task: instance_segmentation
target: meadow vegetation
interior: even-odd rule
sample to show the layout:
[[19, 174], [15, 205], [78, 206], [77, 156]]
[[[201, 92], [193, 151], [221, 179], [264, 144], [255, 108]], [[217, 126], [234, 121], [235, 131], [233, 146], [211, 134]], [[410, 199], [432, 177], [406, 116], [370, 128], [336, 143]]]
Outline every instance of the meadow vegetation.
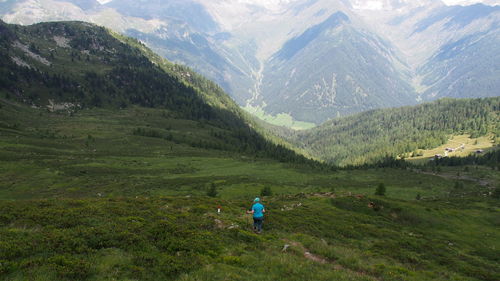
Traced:
[[[182, 66], [177, 66], [159, 58], [139, 42], [86, 23], [51, 23], [22, 27], [0, 23], [0, 180], [0, 280], [264, 280], [499, 280], [500, 220], [498, 154], [495, 150], [481, 157], [449, 158], [418, 166], [386, 156], [382, 164], [340, 168], [311, 160], [289, 149], [291, 145], [266, 132], [214, 84]], [[459, 109], [474, 116], [474, 105], [486, 112], [475, 119], [454, 124], [473, 126], [479, 136], [495, 128], [490, 121], [498, 115], [498, 99], [466, 101]], [[251, 217], [245, 213], [255, 196], [261, 196], [267, 211], [263, 234], [257, 235], [251, 229]], [[445, 133], [425, 131], [430, 145], [444, 141]], [[443, 101], [436, 104], [452, 110], [453, 102]], [[390, 121], [400, 115], [395, 108], [389, 116]], [[423, 117], [423, 123], [432, 127], [434, 123]], [[396, 142], [394, 147], [409, 148]], [[365, 115], [382, 114], [376, 111]]]
[[[220, 130], [202, 122], [167, 117], [166, 110], [136, 107], [119, 110], [90, 109], [73, 112], [50, 112], [43, 108], [31, 108], [4, 100], [1, 104], [0, 159], [0, 280], [216, 280], [220, 279], [245, 280], [252, 278], [275, 280], [286, 278], [294, 280], [498, 280], [498, 250], [500, 245], [498, 213], [500, 204], [492, 195], [500, 180], [497, 171], [487, 166], [442, 166], [438, 172], [424, 166], [418, 170], [382, 168], [325, 170], [254, 156], [237, 151], [198, 146], [194, 139], [218, 142], [212, 131]], [[263, 235], [256, 235], [250, 229], [250, 216], [245, 214], [253, 198], [265, 191], [263, 199], [267, 211]], [[385, 196], [372, 195], [381, 183], [386, 187]], [[206, 196], [216, 186], [215, 197]], [[215, 212], [220, 204], [222, 213]]]

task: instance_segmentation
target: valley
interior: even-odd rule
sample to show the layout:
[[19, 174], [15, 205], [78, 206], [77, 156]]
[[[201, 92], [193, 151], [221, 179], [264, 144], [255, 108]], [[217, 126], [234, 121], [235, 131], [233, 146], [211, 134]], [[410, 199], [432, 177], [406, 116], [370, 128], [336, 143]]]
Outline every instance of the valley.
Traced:
[[347, 117], [334, 119], [310, 130], [295, 132], [285, 130], [279, 133], [283, 137], [306, 151], [311, 155], [328, 162], [343, 166], [354, 165], [362, 165], [368, 163], [375, 163], [386, 158], [393, 159], [420, 154], [424, 151], [433, 151], [444, 156], [444, 149], [440, 149], [453, 136], [461, 135], [465, 132], [472, 134], [474, 138], [482, 137], [484, 147], [496, 146], [498, 142], [499, 128], [499, 117], [500, 99], [496, 97], [481, 99], [444, 99], [411, 107], [405, 107], [373, 110]]
[[[26, 26], [0, 23], [0, 281], [43, 280], [47, 281], [104, 280], [346, 280], [408, 280], [499, 281], [500, 151], [498, 147], [500, 103], [499, 96], [462, 99], [447, 98], [412, 106], [370, 110], [348, 116], [341, 115], [313, 128], [313, 112], [303, 112], [305, 122], [297, 122], [298, 111], [266, 111], [260, 106], [249, 107], [262, 116], [275, 116], [276, 123], [306, 129], [297, 131], [263, 122], [239, 107], [245, 99], [231, 98], [223, 89], [231, 84], [216, 84], [186, 66], [161, 58], [167, 53], [194, 60], [210, 75], [245, 79], [245, 71], [260, 65], [258, 61], [239, 58], [225, 46], [202, 37], [218, 29], [217, 20], [209, 24], [213, 15], [196, 1], [151, 1], [146, 6], [134, 1], [31, 1], [35, 8], [52, 6], [54, 14], [34, 13], [41, 17], [56, 15], [61, 7], [68, 10], [60, 19], [84, 14], [83, 21], [111, 14], [106, 20], [121, 20], [128, 23], [163, 26], [176, 44], [161, 45], [165, 53], [155, 54], [144, 42], [88, 22], [45, 22]], [[383, 55], [349, 59], [357, 51], [380, 48], [387, 43], [377, 36], [356, 30], [357, 20], [353, 13], [330, 15], [315, 9], [326, 2], [318, 0], [305, 3], [291, 1], [265, 2], [265, 10], [239, 0], [240, 15], [256, 14], [271, 22], [269, 8], [278, 19], [280, 4], [291, 4], [290, 14], [306, 11], [319, 17], [312, 25], [291, 35], [310, 38], [314, 55], [329, 40], [347, 40], [346, 46], [338, 42], [346, 74], [348, 63], [383, 62]], [[361, 79], [349, 74], [348, 85], [335, 76], [318, 92], [337, 105], [343, 93], [332, 94], [332, 84], [344, 85], [349, 99], [343, 105], [369, 109], [361, 100], [368, 95], [359, 83], [369, 83], [370, 73], [384, 78], [391, 67], [374, 74], [365, 68], [366, 77]], [[457, 143], [466, 143], [465, 150], [484, 149], [484, 153], [443, 158], [432, 161], [399, 157], [409, 153], [426, 155]], [[264, 229], [260, 234], [252, 230], [252, 215], [247, 212], [257, 196], [265, 206]], [[0, 11], [20, 20], [27, 2], [2, 1]], [[207, 60], [207, 50], [216, 45], [235, 62], [246, 64], [248, 68], [229, 66], [226, 60]], [[280, 60], [302, 45], [300, 41], [293, 42], [273, 61], [279, 79], [278, 70], [288, 67]], [[251, 50], [239, 49], [237, 54], [272, 55], [254, 46]], [[217, 33], [220, 40], [241, 40], [230, 35]], [[228, 5], [230, 1], [206, 1], [211, 5]], [[257, 74], [263, 80], [257, 89], [273, 82]], [[253, 17], [233, 19], [251, 24]], [[320, 115], [328, 116], [315, 106], [311, 107]], [[205, 33], [190, 33], [194, 26]], [[258, 100], [262, 93], [252, 93]], [[144, 14], [156, 15], [146, 19]]]
[[[486, 166], [444, 167], [433, 173], [388, 168], [325, 170], [197, 145], [193, 140], [210, 139], [212, 127], [202, 123], [166, 117], [164, 110], [135, 107], [118, 111], [105, 109], [82, 110], [69, 117], [66, 112], [48, 112], [43, 108], [36, 109], [1, 101], [0, 165], [1, 169], [0, 215], [0, 276], [4, 280], [75, 280], [213, 280], [229, 276], [236, 281], [251, 277], [273, 280], [286, 277], [295, 280], [313, 278], [320, 280], [442, 280], [496, 280], [496, 255], [500, 240], [496, 230], [499, 200], [489, 196], [499, 182], [498, 171]], [[244, 212], [253, 198], [265, 187], [271, 188], [273, 195], [262, 197], [268, 209], [264, 235], [255, 235], [250, 229], [248, 216]], [[173, 139], [136, 134], [138, 128], [161, 132], [167, 128]], [[388, 188], [385, 196], [372, 195], [380, 182]], [[217, 198], [205, 196], [211, 184], [216, 186]], [[368, 208], [369, 202], [375, 202], [377, 209]], [[216, 206], [222, 206], [222, 213], [217, 215]], [[459, 173], [461, 178], [447, 177]]]
[[[140, 6], [129, 0], [96, 1], [20, 0], [0, 2], [0, 15], [4, 21], [11, 23], [30, 24], [44, 21], [81, 20], [95, 23], [136, 38], [170, 61], [186, 65], [219, 84], [240, 106], [260, 109], [268, 122], [296, 127], [303, 122], [319, 125], [335, 117], [350, 115], [372, 109], [413, 105], [442, 98], [474, 98], [498, 96], [499, 59], [495, 46], [499, 44], [499, 3], [490, 2], [455, 5], [449, 1], [359, 1], [301, 0], [268, 2], [264, 1], [184, 1], [174, 0], [141, 2]], [[292, 122], [282, 122], [283, 114], [291, 116]]]

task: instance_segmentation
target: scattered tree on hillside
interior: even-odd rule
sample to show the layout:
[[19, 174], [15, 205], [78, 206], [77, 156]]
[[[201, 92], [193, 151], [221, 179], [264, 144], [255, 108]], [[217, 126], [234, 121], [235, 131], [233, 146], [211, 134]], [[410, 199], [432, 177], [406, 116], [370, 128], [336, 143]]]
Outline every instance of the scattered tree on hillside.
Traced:
[[207, 196], [212, 197], [216, 197], [218, 193], [217, 190], [216, 185], [213, 183], [211, 183], [210, 187], [207, 192]]
[[454, 188], [457, 189], [462, 189], [464, 186], [462, 182], [457, 181], [456, 183], [455, 181]]
[[386, 188], [384, 183], [380, 183], [377, 187], [375, 193], [375, 195], [384, 196], [385, 196]]
[[496, 187], [492, 193], [492, 197], [498, 199], [500, 199], [500, 187], [497, 187], [497, 189]]
[[263, 188], [260, 193], [261, 196], [271, 196], [272, 194], [272, 192], [271, 187], [267, 186]]

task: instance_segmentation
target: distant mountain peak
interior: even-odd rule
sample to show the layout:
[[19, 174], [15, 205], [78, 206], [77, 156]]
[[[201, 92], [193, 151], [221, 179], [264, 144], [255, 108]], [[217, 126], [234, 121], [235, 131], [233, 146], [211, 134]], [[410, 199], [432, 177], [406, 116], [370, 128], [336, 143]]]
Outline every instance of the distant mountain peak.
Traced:
[[349, 2], [354, 10], [378, 10], [391, 11], [400, 9], [421, 7], [439, 4], [440, 2], [442, 5], [451, 6], [458, 5], [463, 6], [467, 6], [474, 5], [479, 3], [491, 6], [500, 5], [500, 0], [350, 0]]
[[353, 9], [358, 10], [386, 10], [384, 11], [396, 10], [407, 7], [419, 7], [432, 4], [440, 1], [424, 0], [351, 0], [350, 2]]
[[309, 43], [315, 39], [322, 33], [329, 29], [337, 27], [344, 23], [349, 22], [349, 17], [345, 13], [341, 12], [336, 12], [324, 21], [323, 22], [308, 29], [303, 33], [301, 35], [291, 39], [285, 43], [282, 49], [277, 53], [276, 57], [283, 60], [287, 60], [290, 59], [301, 50], [306, 47]]
[[492, 6], [500, 5], [500, 0], [442, 0], [445, 4], [449, 6], [453, 5], [457, 5], [466, 6], [473, 5], [479, 3]]
[[500, 54], [496, 50], [500, 40], [500, 5], [500, 0], [231, 0], [0, 0], [0, 17], [8, 23], [28, 24], [45, 21], [77, 20], [93, 22], [136, 38], [169, 60], [190, 66], [219, 83], [241, 105], [259, 106], [262, 111], [272, 115], [287, 114], [296, 120], [319, 123], [334, 116], [350, 114], [373, 108], [404, 105], [440, 97], [485, 97], [498, 95]]

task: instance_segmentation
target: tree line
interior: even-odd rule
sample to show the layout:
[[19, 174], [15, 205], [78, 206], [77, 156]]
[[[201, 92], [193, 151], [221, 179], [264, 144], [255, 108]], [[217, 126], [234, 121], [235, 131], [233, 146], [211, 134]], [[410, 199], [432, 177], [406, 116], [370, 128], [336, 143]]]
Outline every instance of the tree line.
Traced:
[[[184, 141], [194, 146], [235, 151], [254, 156], [275, 158], [280, 161], [318, 166], [324, 165], [294, 152], [284, 145], [274, 143], [257, 131], [246, 116], [219, 86], [197, 74], [188, 68], [171, 64], [155, 56], [138, 41], [128, 38], [117, 38], [103, 28], [74, 22], [70, 23], [46, 23], [23, 27], [2, 24], [0, 29], [12, 36], [3, 37], [0, 47], [0, 74], [6, 74], [0, 76], [0, 92], [4, 92], [6, 97], [30, 104], [44, 105], [50, 99], [56, 102], [75, 102], [84, 108], [103, 107], [116, 109], [131, 106], [137, 106], [167, 109], [174, 118], [194, 120], [222, 129], [217, 142], [186, 139], [168, 135], [162, 137]], [[43, 57], [51, 56], [52, 66], [38, 65], [27, 57], [23, 58], [37, 67], [29, 67], [16, 64], [10, 57], [16, 55], [23, 56], [12, 45], [13, 40], [22, 40], [25, 45], [34, 45]], [[71, 50], [59, 50], [53, 39], [54, 35], [67, 37]], [[154, 137], [160, 137], [156, 133], [139, 129], [132, 133]], [[83, 51], [89, 59], [73, 59]]]
[[500, 133], [500, 97], [473, 99], [444, 99], [431, 103], [410, 107], [374, 110], [351, 116], [332, 120], [319, 127], [303, 132], [297, 133], [290, 138], [294, 143], [314, 156], [339, 165], [362, 165], [366, 163], [373, 163], [390, 158], [394, 159], [398, 157], [411, 156], [418, 154], [418, 150], [435, 148], [447, 142], [451, 135], [470, 134], [472, 138], [491, 134], [494, 142], [498, 144]]

